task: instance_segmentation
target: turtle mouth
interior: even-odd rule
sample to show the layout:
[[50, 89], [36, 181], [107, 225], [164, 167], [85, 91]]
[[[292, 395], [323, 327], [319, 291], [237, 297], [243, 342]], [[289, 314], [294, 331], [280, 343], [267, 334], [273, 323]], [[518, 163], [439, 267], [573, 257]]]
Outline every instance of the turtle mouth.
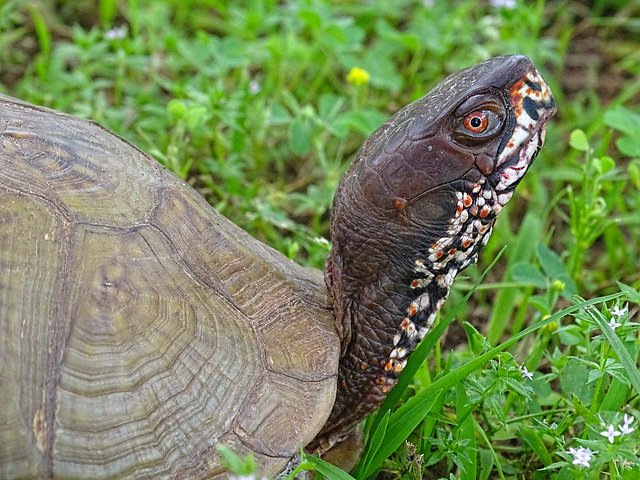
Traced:
[[515, 118], [514, 127], [511, 134], [499, 148], [495, 169], [488, 179], [498, 196], [499, 203], [504, 206], [536, 157], [544, 143], [546, 130], [545, 123], [556, 111], [556, 103], [548, 85], [541, 75], [534, 68], [514, 83], [509, 92], [513, 111]]
[[534, 161], [544, 144], [546, 129], [546, 125], [542, 124], [540, 130], [536, 131], [526, 143], [509, 159], [503, 163], [492, 173], [493, 187], [499, 197], [506, 192], [512, 192], [517, 186]]

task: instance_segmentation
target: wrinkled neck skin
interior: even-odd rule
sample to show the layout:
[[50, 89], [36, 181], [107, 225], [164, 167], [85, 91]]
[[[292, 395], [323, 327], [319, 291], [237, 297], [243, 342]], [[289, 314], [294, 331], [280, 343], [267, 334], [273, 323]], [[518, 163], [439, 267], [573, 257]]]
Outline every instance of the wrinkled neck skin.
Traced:
[[[335, 406], [326, 424], [307, 450], [322, 453], [347, 436], [354, 427], [376, 409], [395, 385], [409, 355], [430, 330], [457, 274], [476, 260], [479, 252], [489, 239], [495, 220], [544, 143], [544, 122], [555, 112], [556, 104], [548, 87], [526, 56], [511, 56], [495, 58], [453, 74], [426, 96], [403, 109], [372, 135], [365, 143], [339, 185], [333, 204], [331, 233], [333, 245], [325, 267], [325, 280], [333, 298], [336, 323], [342, 346]], [[487, 130], [476, 134], [468, 132], [469, 120], [479, 112], [488, 119]]]
[[341, 206], [343, 221], [337, 222], [333, 232], [336, 245], [327, 261], [326, 278], [335, 299], [334, 311], [343, 341], [343, 356], [341, 360], [336, 404], [325, 429], [321, 450], [329, 448], [358, 423], [376, 409], [397, 381], [409, 355], [429, 331], [439, 310], [448, 296], [451, 285], [456, 274], [477, 260], [478, 251], [487, 243], [495, 219], [502, 207], [491, 187], [477, 189], [482, 177], [476, 170], [467, 173], [467, 179], [440, 188], [432, 192], [433, 214], [430, 226], [415, 225], [399, 211], [396, 217], [398, 228], [370, 213], [366, 215], [352, 204]]

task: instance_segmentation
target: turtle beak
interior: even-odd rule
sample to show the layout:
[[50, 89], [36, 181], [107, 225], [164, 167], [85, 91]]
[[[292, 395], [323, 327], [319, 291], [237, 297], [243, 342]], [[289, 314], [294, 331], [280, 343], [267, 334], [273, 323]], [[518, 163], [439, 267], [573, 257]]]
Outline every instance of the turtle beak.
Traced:
[[[496, 167], [499, 167], [513, 157], [515, 152], [526, 146], [529, 142], [538, 144], [542, 147], [545, 130], [544, 126], [547, 119], [556, 113], [557, 106], [549, 85], [533, 66], [527, 73], [515, 82], [509, 91], [513, 110], [515, 115], [516, 123], [513, 133], [506, 146], [497, 159]], [[537, 136], [535, 143], [530, 141]]]
[[500, 203], [504, 205], [511, 195], [544, 144], [545, 134], [545, 123], [557, 110], [556, 103], [548, 84], [533, 66], [509, 88], [509, 92], [515, 121], [515, 126], [503, 149], [499, 153], [494, 171], [492, 175], [492, 181]]

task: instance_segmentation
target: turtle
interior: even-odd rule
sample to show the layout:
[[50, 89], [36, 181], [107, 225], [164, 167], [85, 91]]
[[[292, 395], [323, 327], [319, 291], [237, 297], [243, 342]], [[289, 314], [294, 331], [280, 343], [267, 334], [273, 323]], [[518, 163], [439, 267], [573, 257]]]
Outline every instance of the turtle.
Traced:
[[332, 246], [323, 272], [303, 267], [252, 237], [214, 210], [197, 192], [143, 151], [96, 123], [0, 95], [0, 479], [226, 478], [227, 474], [217, 446], [226, 445], [240, 455], [253, 454], [261, 475], [275, 476], [302, 447], [321, 455], [344, 440], [392, 389], [412, 350], [430, 329], [457, 273], [475, 262], [499, 214], [544, 143], [546, 121], [557, 109], [551, 90], [527, 56], [513, 55], [492, 58], [451, 74], [426, 95], [400, 110], [366, 140], [338, 185], [332, 207], [330, 231]]

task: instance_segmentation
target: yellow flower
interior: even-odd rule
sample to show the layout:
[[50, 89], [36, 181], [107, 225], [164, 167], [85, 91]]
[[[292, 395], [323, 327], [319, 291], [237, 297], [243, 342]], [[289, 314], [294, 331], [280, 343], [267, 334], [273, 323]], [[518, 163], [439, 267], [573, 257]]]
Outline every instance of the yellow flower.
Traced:
[[[554, 321], [553, 321], [542, 327], [543, 332], [547, 333], [551, 333], [555, 332], [558, 328], [558, 322]], [[551, 315], [546, 315], [541, 319], [545, 320]]]
[[347, 80], [351, 83], [355, 85], [362, 85], [367, 84], [370, 78], [370, 74], [365, 70], [361, 68], [355, 67], [351, 69], [351, 70], [347, 76]]

